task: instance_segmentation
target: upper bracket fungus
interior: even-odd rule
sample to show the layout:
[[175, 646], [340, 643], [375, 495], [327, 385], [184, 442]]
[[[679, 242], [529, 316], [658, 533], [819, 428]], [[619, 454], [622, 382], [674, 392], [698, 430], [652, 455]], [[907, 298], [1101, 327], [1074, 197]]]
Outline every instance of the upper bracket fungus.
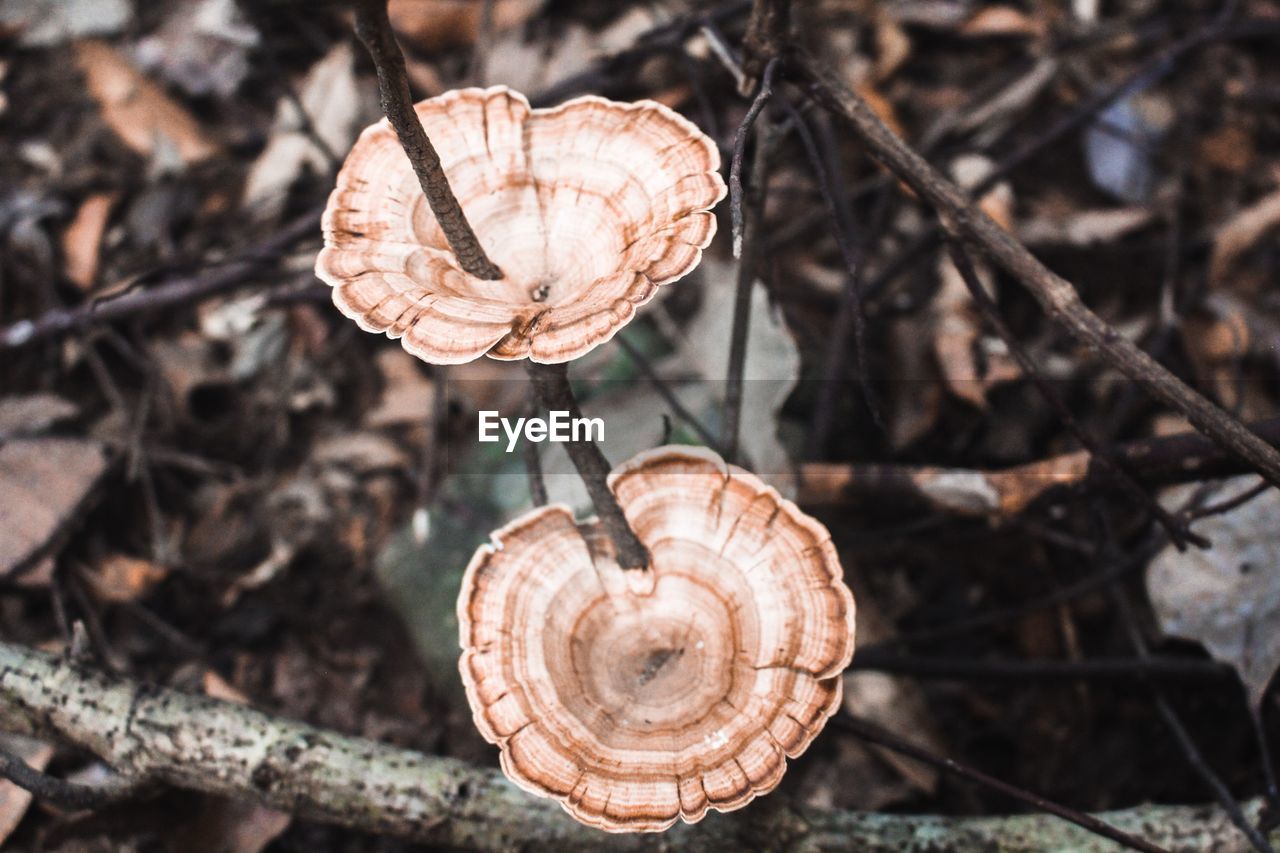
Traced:
[[428, 204], [397, 137], [385, 119], [365, 130], [348, 156], [323, 218], [325, 245], [317, 260], [316, 275], [332, 286], [335, 305], [367, 331], [385, 332], [417, 357], [435, 364], [461, 363], [483, 356], [551, 363], [571, 361], [612, 337], [662, 285], [679, 279], [695, 268], [716, 230], [711, 209], [726, 193], [717, 146], [686, 118], [653, 101], [618, 103], [594, 96], [579, 97], [551, 109], [532, 109], [522, 94], [500, 87], [458, 90], [417, 103], [416, 112], [437, 151], [453, 191], [484, 250], [505, 275], [498, 281], [483, 280], [463, 272]]
[[652, 555], [648, 572], [621, 570], [596, 523], [577, 524], [567, 506], [541, 507], [494, 532], [492, 545], [481, 546], [466, 570], [458, 606], [463, 653], [459, 664], [476, 723], [484, 737], [500, 746], [502, 768], [514, 782], [535, 794], [554, 797], [579, 821], [611, 831], [653, 831], [701, 819], [709, 808], [730, 811], [775, 788], [785, 771], [785, 757], [802, 754], [839, 704], [842, 672], [853, 657], [855, 606], [827, 530], [749, 472], [727, 464], [708, 450], [669, 446], [641, 454], [613, 471], [609, 479], [630, 524]]

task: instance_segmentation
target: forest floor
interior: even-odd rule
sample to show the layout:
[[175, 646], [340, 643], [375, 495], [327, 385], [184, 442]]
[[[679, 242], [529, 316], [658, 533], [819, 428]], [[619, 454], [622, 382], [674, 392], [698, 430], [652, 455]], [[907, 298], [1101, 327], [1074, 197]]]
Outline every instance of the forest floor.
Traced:
[[[102, 668], [434, 754], [496, 767], [498, 753], [475, 732], [458, 677], [454, 597], [470, 552], [530, 501], [522, 455], [473, 441], [477, 409], [520, 413], [528, 394], [522, 368], [485, 359], [440, 371], [341, 317], [313, 272], [323, 205], [356, 134], [379, 117], [376, 81], [342, 4], [5, 0], [0, 18], [0, 638], [61, 651], [80, 630]], [[858, 601], [858, 644], [844, 707], [932, 750], [1081, 811], [1216, 802], [1209, 774], [1239, 802], [1266, 794], [1269, 763], [1258, 738], [1280, 743], [1280, 716], [1267, 686], [1280, 652], [1280, 503], [1245, 466], [1178, 438], [1129, 459], [1133, 481], [1079, 457], [1081, 432], [1106, 452], [1187, 432], [1188, 422], [1053, 324], [1018, 284], [975, 253], [976, 271], [1018, 344], [1071, 412], [1071, 425], [1024, 372], [936, 239], [934, 215], [792, 81], [760, 117], [768, 180], [759, 227], [742, 439], [755, 470], [829, 525]], [[970, 188], [994, 172], [981, 207], [1074, 285], [1097, 314], [1234, 416], [1280, 439], [1280, 242], [1280, 2], [1220, 0], [1008, 3], [827, 0], [797, 5], [801, 42], [937, 168]], [[510, 85], [544, 106], [581, 94], [656, 99], [686, 114], [719, 143], [726, 163], [749, 104], [717, 48], [740, 45], [750, 3], [496, 1], [486, 27], [482, 2], [392, 2], [416, 97], [479, 83]], [[673, 389], [712, 433], [719, 429], [736, 276], [726, 202], [719, 235], [696, 274], [669, 288], [621, 336], [574, 367], [587, 407], [630, 425], [603, 443], [613, 463], [659, 442], [699, 440], [661, 393]], [[403, 850], [407, 843], [306, 821], [258, 806], [180, 790], [94, 813], [61, 813], [6, 788], [0, 796], [0, 841], [29, 850]], [[1026, 810], [1005, 795], [903, 759], [834, 725], [789, 770], [780, 792], [812, 807], [967, 816]], [[7, 746], [55, 776], [92, 781], [105, 771], [91, 754], [15, 738]], [[553, 498], [579, 499], [566, 460], [544, 456]], [[1168, 541], [1188, 518], [1215, 547], [1181, 552]], [[1199, 582], [1217, 569], [1248, 581]], [[1162, 526], [1150, 495], [1178, 518]], [[992, 473], [1036, 463], [1021, 479]]]

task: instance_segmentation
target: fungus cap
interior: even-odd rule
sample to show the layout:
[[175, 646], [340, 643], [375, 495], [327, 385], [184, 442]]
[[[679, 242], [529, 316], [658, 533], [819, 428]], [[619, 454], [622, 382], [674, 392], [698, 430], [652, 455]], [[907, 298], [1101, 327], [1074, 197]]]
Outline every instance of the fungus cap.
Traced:
[[479, 280], [460, 269], [393, 131], [385, 119], [364, 130], [346, 160], [322, 220], [325, 244], [316, 262], [316, 275], [331, 286], [336, 307], [367, 331], [385, 332], [417, 357], [435, 364], [463, 363], [484, 355], [549, 363], [570, 361], [611, 338], [661, 286], [693, 270], [716, 231], [711, 208], [725, 195], [717, 146], [687, 119], [653, 100], [622, 104], [591, 95], [548, 109], [532, 109], [523, 95], [503, 87], [460, 89], [416, 104], [416, 112], [438, 152], [449, 182], [484, 250], [505, 274], [497, 281]]
[[613, 559], [610, 541], [595, 523], [577, 525], [567, 506], [537, 508], [494, 533], [492, 544], [480, 547], [465, 572], [458, 608], [463, 653], [459, 665], [476, 724], [485, 738], [501, 747], [501, 768], [522, 789], [556, 799], [580, 822], [611, 831], [654, 831], [703, 818], [709, 808], [730, 811], [775, 788], [785, 771], [785, 758], [801, 755], [840, 703], [842, 671], [851, 661], [854, 641], [854, 603], [826, 529], [753, 475], [700, 448], [666, 447], [641, 454], [613, 471], [609, 481], [632, 527], [652, 555], [649, 571], [621, 569]]

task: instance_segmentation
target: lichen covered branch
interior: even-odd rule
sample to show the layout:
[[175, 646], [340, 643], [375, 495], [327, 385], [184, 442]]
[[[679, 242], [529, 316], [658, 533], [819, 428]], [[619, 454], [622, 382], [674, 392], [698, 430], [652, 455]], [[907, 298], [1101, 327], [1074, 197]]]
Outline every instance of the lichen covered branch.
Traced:
[[[555, 851], [693, 849], [723, 851], [754, 848], [762, 837], [774, 840], [779, 848], [877, 852], [948, 849], [1042, 849], [1103, 850], [1104, 841], [1046, 814], [973, 819], [799, 809], [777, 795], [731, 815], [712, 815], [697, 825], [680, 825], [662, 834], [607, 835], [574, 822], [551, 801], [532, 797], [505, 780], [498, 771], [388, 746], [260, 713], [235, 704], [148, 686], [86, 668], [60, 657], [0, 642], [0, 728], [77, 745], [94, 753], [126, 776], [156, 779], [182, 788], [250, 799], [309, 818], [457, 849]], [[1223, 811], [1214, 807], [1143, 807], [1098, 815], [1109, 823], [1158, 845], [1180, 850], [1220, 849], [1239, 838]], [[1245, 805], [1250, 820], [1258, 818], [1260, 800]]]

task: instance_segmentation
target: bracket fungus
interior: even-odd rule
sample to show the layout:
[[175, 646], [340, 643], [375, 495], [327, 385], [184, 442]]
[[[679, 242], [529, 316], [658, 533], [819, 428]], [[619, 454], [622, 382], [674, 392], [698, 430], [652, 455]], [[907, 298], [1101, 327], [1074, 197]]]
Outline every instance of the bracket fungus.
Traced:
[[385, 119], [365, 130], [346, 159], [323, 217], [325, 245], [317, 260], [316, 275], [331, 286], [336, 307], [367, 331], [385, 332], [417, 357], [435, 364], [463, 363], [487, 354], [498, 359], [557, 363], [572, 360], [611, 338], [662, 285], [679, 279], [695, 268], [716, 230], [712, 208], [726, 193], [717, 145], [681, 115], [654, 101], [620, 103], [593, 96], [580, 97], [548, 109], [532, 109], [523, 95], [502, 86], [456, 90], [418, 103], [415, 109], [438, 154], [453, 191], [485, 252], [505, 274], [500, 280], [481, 280], [462, 271], [429, 207], [395, 133]]
[[458, 606], [462, 649], [460, 668], [476, 724], [485, 738], [501, 747], [501, 768], [516, 784], [533, 793], [556, 798], [578, 821], [610, 831], [654, 831], [703, 818], [709, 808], [730, 811], [775, 788], [785, 771], [785, 758], [801, 755], [840, 703], [842, 670], [851, 662], [854, 640], [854, 603], [827, 530], [751, 473], [699, 448], [665, 447], [643, 453], [613, 471], [608, 479], [631, 525], [652, 554], [648, 571], [622, 570], [597, 523], [577, 524], [565, 505], [543, 506], [507, 524], [479, 549], [466, 570]]

